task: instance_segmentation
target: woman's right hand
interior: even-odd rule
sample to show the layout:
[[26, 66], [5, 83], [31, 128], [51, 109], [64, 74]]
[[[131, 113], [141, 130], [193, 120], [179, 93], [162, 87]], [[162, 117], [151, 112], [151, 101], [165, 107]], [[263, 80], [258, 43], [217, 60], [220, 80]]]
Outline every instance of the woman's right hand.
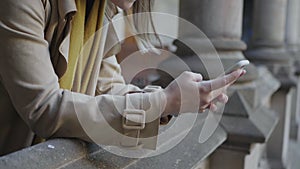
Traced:
[[246, 71], [242, 69], [239, 69], [227, 75], [211, 80], [203, 81], [201, 74], [189, 72], [188, 71], [184, 72], [177, 78], [166, 87], [163, 92], [167, 100], [166, 103], [165, 110], [161, 116], [172, 115], [178, 115], [179, 113], [196, 112], [202, 112], [206, 109], [210, 109], [213, 111], [217, 110], [216, 102], [220, 102], [225, 104], [228, 100], [228, 96], [226, 94], [226, 90], [228, 86], [235, 82], [238, 78], [246, 73]]

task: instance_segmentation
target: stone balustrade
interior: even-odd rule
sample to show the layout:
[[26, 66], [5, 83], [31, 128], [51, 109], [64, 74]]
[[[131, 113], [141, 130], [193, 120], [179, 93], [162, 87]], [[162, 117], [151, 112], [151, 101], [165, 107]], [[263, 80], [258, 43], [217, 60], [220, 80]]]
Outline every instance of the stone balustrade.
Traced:
[[[198, 141], [199, 135], [204, 123], [204, 120], [207, 114], [200, 114], [198, 117], [194, 126], [186, 137], [175, 147], [169, 151], [160, 155], [141, 159], [128, 158], [115, 155], [94, 144], [88, 144], [79, 140], [63, 139], [57, 139], [49, 140], [45, 142], [2, 157], [0, 157], [0, 166], [6, 169], [26, 168], [37, 169], [43, 168], [44, 169], [65, 169], [84, 168], [88, 169], [99, 168], [116, 168], [120, 169], [131, 168], [177, 168], [191, 168], [206, 169], [209, 162], [206, 158], [213, 152], [226, 140], [227, 136], [226, 132], [222, 127], [218, 127], [207, 142], [200, 144]], [[183, 133], [178, 133], [179, 135]]]

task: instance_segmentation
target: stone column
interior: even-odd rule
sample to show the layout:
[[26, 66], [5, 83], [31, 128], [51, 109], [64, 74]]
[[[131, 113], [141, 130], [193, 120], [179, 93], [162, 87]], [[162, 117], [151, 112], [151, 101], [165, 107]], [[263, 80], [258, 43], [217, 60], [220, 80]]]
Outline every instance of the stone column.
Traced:
[[[295, 37], [295, 29], [292, 27], [299, 24], [293, 22], [296, 16], [292, 16], [296, 9], [291, 9], [287, 10], [288, 0], [254, 0], [253, 32], [252, 41], [249, 49], [246, 53], [247, 58], [257, 65], [266, 65], [273, 74], [281, 83], [280, 89], [272, 96], [271, 103], [271, 108], [278, 113], [279, 121], [267, 144], [267, 157], [270, 162], [271, 168], [284, 168], [286, 164], [290, 128], [291, 106], [292, 102], [291, 95], [291, 90], [296, 84], [296, 79], [294, 75], [294, 59], [291, 54], [290, 50], [294, 49]], [[294, 8], [292, 5], [290, 8]]]
[[294, 59], [295, 73], [298, 79], [297, 83], [297, 87], [291, 91], [293, 96], [292, 100], [291, 115], [291, 120], [290, 139], [288, 143], [288, 151], [284, 157], [283, 161], [288, 161], [288, 167], [293, 168], [297, 168], [300, 163], [298, 159], [300, 159], [299, 149], [300, 145], [300, 103], [299, 105], [300, 99], [300, 43], [300, 1], [298, 0], [288, 0], [287, 18], [286, 31], [286, 46], [288, 50]]
[[298, 54], [299, 53], [295, 53], [299, 50], [298, 43], [299, 45], [299, 35], [298, 37], [300, 26], [300, 17], [299, 19], [300, 14], [299, 9], [300, 11], [300, 1], [298, 0], [288, 0], [287, 10], [286, 27], [286, 44], [288, 51], [290, 51], [293, 56], [296, 57], [298, 56], [294, 56]]
[[[285, 47], [286, 32], [287, 0], [255, 0], [254, 5], [253, 28], [253, 32], [252, 41], [248, 51], [246, 53], [247, 58], [251, 60], [253, 63], [266, 65], [270, 70], [281, 82], [283, 87], [289, 88], [291, 85], [295, 85], [296, 80], [294, 76], [293, 58], [292, 57]], [[288, 41], [294, 41], [293, 38]]]
[[[180, 1], [180, 17], [186, 19], [196, 25], [199, 29], [205, 33], [207, 37], [211, 40], [217, 50], [225, 50], [233, 51], [235, 57], [242, 59], [243, 57], [239, 52], [246, 49], [246, 45], [242, 40], [241, 42], [242, 26], [243, 0], [232, 0], [222, 1], [214, 0], [206, 1], [202, 0], [198, 1], [193, 1], [189, 0], [188, 2], [184, 1]], [[179, 36], [187, 36], [192, 33], [184, 29], [185, 25], [179, 25]]]
[[[296, 110], [296, 121], [298, 129], [297, 136], [297, 142], [300, 146], [300, 109], [299, 102], [295, 105], [297, 105]], [[300, 99], [300, 78], [298, 78], [297, 91], [297, 101], [299, 101]]]
[[300, 49], [299, 45], [300, 39], [299, 35], [300, 35], [300, 1], [298, 0], [288, 0], [287, 10], [286, 31], [286, 47], [289, 52], [294, 59], [295, 73], [298, 78], [297, 87], [294, 93], [293, 94], [293, 98], [292, 103], [293, 101], [291, 116], [292, 116], [291, 127], [291, 139], [297, 140], [297, 124], [300, 114], [300, 103], [299, 105], [300, 97], [300, 82], [299, 78], [300, 72]]
[[[272, 76], [268, 70], [264, 68], [259, 68], [251, 65], [246, 68], [248, 73], [243, 78], [239, 79], [240, 84], [232, 86], [228, 92], [230, 98], [226, 106], [220, 123], [226, 132], [228, 137], [225, 143], [210, 155], [210, 167], [213, 169], [229, 169], [252, 168], [246, 165], [252, 162], [252, 166], [258, 166], [257, 160], [245, 163], [247, 154], [253, 154], [253, 149], [256, 152], [262, 152], [257, 150], [257, 144], [266, 142], [276, 123], [276, 119], [273, 113], [267, 107], [270, 97], [279, 87], [278, 81]], [[211, 41], [217, 51], [221, 61], [225, 68], [230, 66], [236, 62], [245, 58], [242, 52], [247, 48], [246, 44], [241, 40], [242, 30], [243, 10], [244, 0], [228, 0], [224, 1], [216, 0], [180, 0], [180, 16], [198, 27]], [[203, 65], [193, 51], [189, 47], [197, 49], [202, 55], [206, 56], [203, 37], [187, 28], [186, 23], [179, 24], [179, 39], [188, 43], [184, 44], [177, 39], [174, 43], [177, 47], [176, 55], [190, 67], [192, 71], [201, 73], [206, 79], [209, 78], [206, 73], [205, 67], [210, 67], [217, 69], [213, 62]], [[178, 72], [180, 62], [171, 57], [160, 64], [160, 69], [174, 71]], [[162, 74], [162, 79], [165, 80], [166, 76]], [[206, 59], [210, 59], [208, 54]]]
[[[189, 0], [187, 1], [180, 1], [180, 17], [185, 19], [192, 23], [200, 29], [209, 39], [212, 43], [216, 49], [218, 53], [223, 65], [225, 69], [229, 67], [238, 61], [245, 58], [241, 51], [246, 50], [247, 46], [241, 39], [242, 31], [243, 9], [243, 0], [228, 0], [224, 1], [214, 0], [207, 1], [203, 0]], [[200, 38], [197, 39], [196, 34], [185, 28], [185, 24], [179, 24], [179, 36], [188, 39], [195, 48], [199, 48], [202, 44]], [[240, 81], [251, 81], [257, 77], [257, 72], [253, 65], [249, 65], [247, 69], [248, 73], [245, 77], [238, 80]], [[183, 57], [188, 55], [192, 55], [192, 53], [188, 53], [189, 50], [183, 45], [175, 41], [175, 45], [179, 48], [176, 52], [177, 55], [183, 55]], [[204, 73], [202, 72], [206, 72], [191, 58], [185, 58], [185, 60], [194, 71]], [[204, 65], [208, 67], [211, 65]]]
[[288, 147], [289, 142], [290, 126], [291, 114], [292, 92], [294, 90], [278, 90], [280, 91], [276, 92], [272, 98], [272, 108], [278, 113], [279, 121], [267, 144], [267, 157], [269, 161], [270, 166], [271, 166], [276, 169], [278, 168], [279, 169], [287, 167]]
[[[300, 103], [299, 105], [300, 99], [300, 11], [299, 13], [300, 7], [300, 3], [299, 1], [295, 1], [293, 5], [297, 5], [297, 7], [293, 6], [294, 12], [296, 12], [292, 15], [296, 15], [299, 17], [295, 18], [298, 22], [297, 21], [298, 25], [299, 26], [293, 25], [290, 26], [295, 26], [297, 29], [297, 33], [294, 32], [294, 34], [297, 38], [297, 41], [291, 41], [294, 42], [292, 46], [293, 46], [291, 53], [295, 60], [294, 64], [295, 66], [295, 73], [298, 79], [297, 83], [296, 98], [294, 102], [295, 102], [296, 108], [295, 115], [296, 125], [296, 129], [299, 131], [296, 131], [296, 141], [300, 146]], [[294, 43], [297, 46], [295, 47], [294, 48]], [[296, 7], [297, 9], [297, 14], [296, 11]], [[291, 5], [292, 7], [292, 4]], [[288, 42], [288, 39], [287, 40]]]

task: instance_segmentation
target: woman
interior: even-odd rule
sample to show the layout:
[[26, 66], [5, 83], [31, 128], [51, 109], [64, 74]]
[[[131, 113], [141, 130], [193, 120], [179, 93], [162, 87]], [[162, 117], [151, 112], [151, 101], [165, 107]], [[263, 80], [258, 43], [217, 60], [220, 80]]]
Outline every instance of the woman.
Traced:
[[[42, 0], [38, 1], [26, 0], [0, 0], [0, 7], [0, 97], [0, 155], [6, 154], [31, 145], [36, 135], [45, 138], [61, 137], [76, 138], [96, 143], [131, 147], [140, 146], [147, 148], [154, 149], [156, 145], [156, 139], [160, 118], [178, 113], [180, 106], [180, 91], [188, 93], [191, 86], [196, 86], [200, 97], [199, 113], [207, 108], [216, 109], [214, 102], [219, 101], [223, 103], [227, 103], [227, 97], [222, 89], [232, 83], [245, 72], [238, 70], [222, 78], [203, 82], [200, 74], [185, 72], [181, 75], [165, 89], [149, 93], [145, 93], [137, 87], [130, 85], [125, 85], [115, 56], [118, 49], [107, 50], [106, 55], [97, 54], [110, 38], [111, 29], [106, 33], [94, 37], [93, 34], [105, 23], [104, 10], [106, 1], [102, 0], [92, 2], [84, 0]], [[137, 10], [139, 5], [147, 4], [148, 0], [110, 0], [114, 4], [125, 10], [134, 6]], [[78, 57], [84, 44], [90, 37], [94, 38], [83, 57]], [[116, 136], [107, 131], [107, 124], [120, 133], [129, 137]], [[157, 103], [166, 103], [162, 105], [153, 103], [156, 107], [149, 109], [149, 105], [154, 106], [150, 101], [154, 99]], [[90, 125], [85, 128], [82, 123]], [[183, 84], [180, 90], [178, 84]], [[88, 132], [87, 128], [94, 129]]]

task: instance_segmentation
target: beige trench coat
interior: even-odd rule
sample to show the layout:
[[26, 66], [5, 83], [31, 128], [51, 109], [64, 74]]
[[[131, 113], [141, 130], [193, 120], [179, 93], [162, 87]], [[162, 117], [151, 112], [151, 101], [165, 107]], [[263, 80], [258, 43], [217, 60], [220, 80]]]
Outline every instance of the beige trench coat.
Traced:
[[[149, 106], [151, 98], [159, 96], [154, 93], [137, 93], [124, 95], [130, 91], [141, 90], [134, 86], [126, 85], [120, 73], [120, 68], [114, 55], [106, 56], [99, 56], [94, 70], [93, 85], [89, 86], [89, 91], [93, 91], [90, 96], [60, 89], [58, 81], [65, 71], [67, 66], [70, 32], [70, 24], [72, 17], [76, 12], [76, 6], [74, 0], [0, 0], [0, 7], [0, 131], [0, 155], [9, 153], [31, 145], [34, 135], [33, 133], [45, 138], [61, 137], [78, 138], [91, 142], [95, 141], [101, 144], [123, 146], [123, 141], [128, 143], [127, 137], [110, 133], [114, 131], [140, 139], [133, 139], [134, 144], [130, 143], [129, 146], [140, 146], [147, 148], [154, 149], [156, 145], [159, 123], [159, 110]], [[132, 110], [136, 111], [145, 110], [145, 114], [138, 114], [142, 120], [133, 124], [140, 127], [132, 129], [123, 120], [122, 113]], [[90, 128], [95, 130], [89, 132]], [[138, 133], [137, 135], [128, 132]]]

